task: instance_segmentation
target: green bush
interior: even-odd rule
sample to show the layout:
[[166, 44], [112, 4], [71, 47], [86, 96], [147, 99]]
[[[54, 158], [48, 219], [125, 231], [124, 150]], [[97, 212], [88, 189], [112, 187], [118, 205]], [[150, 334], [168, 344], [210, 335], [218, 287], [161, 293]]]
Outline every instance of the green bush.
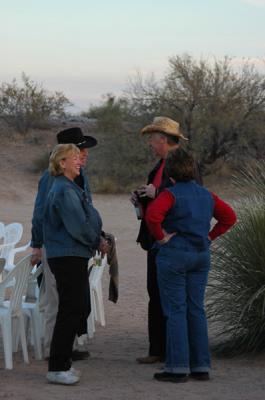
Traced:
[[93, 135], [98, 139], [98, 145], [90, 151], [88, 167], [88, 174], [90, 178], [91, 186], [94, 191], [108, 193], [125, 193], [135, 188], [146, 181], [147, 173], [153, 160], [150, 150], [146, 144], [145, 139], [140, 134], [140, 127], [143, 125], [131, 118], [128, 112], [126, 101], [118, 100], [108, 94], [102, 104], [91, 108], [87, 114], [82, 115], [97, 119], [97, 126], [93, 131]]
[[98, 130], [104, 132], [115, 132], [120, 131], [128, 113], [126, 101], [121, 99], [116, 99], [116, 97], [111, 94], [107, 94], [103, 96], [103, 101], [101, 105], [97, 106], [91, 106], [87, 112], [82, 112], [81, 115], [82, 117], [93, 118], [98, 121]]
[[236, 189], [239, 195], [245, 197], [250, 197], [253, 195], [262, 196], [265, 200], [265, 160], [255, 160], [247, 159], [247, 167], [240, 169], [238, 173], [233, 176], [233, 182]]
[[0, 116], [21, 133], [26, 133], [29, 129], [34, 127], [47, 128], [50, 117], [62, 117], [64, 114], [65, 107], [71, 105], [70, 101], [61, 92], [49, 93], [23, 73], [22, 76], [22, 84], [20, 87], [15, 79], [10, 83], [3, 83], [0, 87]]
[[48, 151], [46, 151], [33, 161], [32, 170], [32, 171], [37, 173], [41, 173], [46, 169], [48, 168], [49, 162], [50, 152]]
[[118, 132], [111, 132], [105, 133], [97, 131], [95, 135], [98, 141], [98, 145], [90, 151], [87, 171], [90, 179], [92, 189], [97, 192], [120, 193], [127, 193], [146, 181], [147, 174], [150, 167], [153, 162], [153, 158], [148, 148], [145, 144], [143, 139], [137, 131], [127, 131], [125, 128]]
[[172, 118], [180, 122], [181, 127], [185, 134], [190, 140], [192, 150], [198, 154], [203, 165], [210, 165], [218, 159], [223, 159], [239, 166], [244, 157], [263, 157], [265, 152], [264, 130], [265, 110], [265, 75], [258, 72], [253, 65], [246, 65], [236, 71], [230, 58], [217, 59], [213, 62], [206, 58], [197, 59], [187, 54], [174, 56], [170, 58], [168, 68], [164, 76], [158, 80], [153, 76], [149, 76], [145, 80], [141, 74], [137, 74], [130, 82], [127, 92], [127, 100], [134, 115], [146, 117], [151, 121], [155, 115], [164, 115]]
[[241, 189], [240, 194], [248, 195], [237, 204], [238, 214], [238, 223], [232, 230], [217, 240], [213, 250], [212, 268], [209, 279], [209, 287], [207, 293], [207, 304], [208, 316], [219, 342], [214, 348], [219, 353], [231, 355], [242, 353], [264, 351], [265, 347], [265, 187], [264, 162], [257, 162], [250, 167], [241, 171], [235, 178], [236, 187]]

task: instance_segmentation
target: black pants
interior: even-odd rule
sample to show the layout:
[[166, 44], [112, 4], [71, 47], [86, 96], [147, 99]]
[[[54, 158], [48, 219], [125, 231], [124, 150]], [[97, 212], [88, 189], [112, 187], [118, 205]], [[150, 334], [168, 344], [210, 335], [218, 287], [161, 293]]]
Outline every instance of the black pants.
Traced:
[[49, 366], [49, 371], [65, 371], [70, 369], [71, 365], [71, 357], [73, 345], [76, 334], [83, 331], [83, 325], [88, 316], [88, 302], [89, 290], [87, 266], [88, 259], [79, 257], [60, 257], [56, 258], [49, 258], [48, 263], [51, 270], [55, 277], [57, 286], [59, 301], [58, 311], [55, 325], [50, 349]]
[[149, 355], [154, 356], [158, 356], [164, 358], [166, 349], [166, 319], [163, 314], [160, 298], [159, 288], [157, 281], [157, 271], [156, 266], [155, 259], [157, 252], [156, 250], [149, 250], [147, 253], [147, 288], [149, 296], [148, 313], [148, 323], [149, 345]]

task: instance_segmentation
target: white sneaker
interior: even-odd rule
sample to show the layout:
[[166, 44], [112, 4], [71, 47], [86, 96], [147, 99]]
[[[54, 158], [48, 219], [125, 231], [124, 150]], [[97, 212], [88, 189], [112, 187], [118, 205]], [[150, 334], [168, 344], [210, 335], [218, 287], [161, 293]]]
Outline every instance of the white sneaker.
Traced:
[[78, 376], [76, 377], [81, 377], [81, 371], [76, 369], [73, 367], [71, 367], [69, 371], [74, 375]]
[[79, 382], [80, 378], [71, 371], [71, 369], [67, 371], [49, 371], [46, 376], [49, 382], [59, 384], [68, 385], [72, 385], [78, 382]]

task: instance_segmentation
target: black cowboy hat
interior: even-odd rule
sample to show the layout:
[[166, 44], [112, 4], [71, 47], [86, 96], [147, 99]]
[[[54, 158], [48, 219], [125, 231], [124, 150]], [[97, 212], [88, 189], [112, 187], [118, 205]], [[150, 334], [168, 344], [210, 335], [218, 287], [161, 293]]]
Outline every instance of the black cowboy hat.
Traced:
[[57, 135], [57, 138], [58, 144], [67, 144], [71, 143], [74, 144], [80, 149], [93, 147], [97, 145], [97, 141], [94, 137], [90, 136], [84, 136], [82, 130], [78, 127], [72, 127], [74, 128], [69, 128], [59, 132]]

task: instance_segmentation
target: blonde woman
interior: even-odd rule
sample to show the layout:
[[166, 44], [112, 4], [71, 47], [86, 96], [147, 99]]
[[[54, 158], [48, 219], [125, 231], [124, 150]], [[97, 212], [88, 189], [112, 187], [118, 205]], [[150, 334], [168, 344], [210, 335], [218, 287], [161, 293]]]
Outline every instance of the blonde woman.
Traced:
[[78, 373], [71, 367], [71, 356], [75, 336], [87, 313], [88, 290], [87, 267], [88, 260], [99, 246], [102, 224], [100, 216], [85, 193], [73, 180], [80, 174], [80, 151], [74, 144], [60, 144], [55, 147], [50, 157], [49, 171], [55, 178], [47, 199], [44, 216], [44, 244], [50, 269], [55, 276], [59, 299], [59, 306], [51, 344], [49, 362], [49, 371], [46, 377], [50, 382], [69, 385], [77, 383], [79, 379]]

